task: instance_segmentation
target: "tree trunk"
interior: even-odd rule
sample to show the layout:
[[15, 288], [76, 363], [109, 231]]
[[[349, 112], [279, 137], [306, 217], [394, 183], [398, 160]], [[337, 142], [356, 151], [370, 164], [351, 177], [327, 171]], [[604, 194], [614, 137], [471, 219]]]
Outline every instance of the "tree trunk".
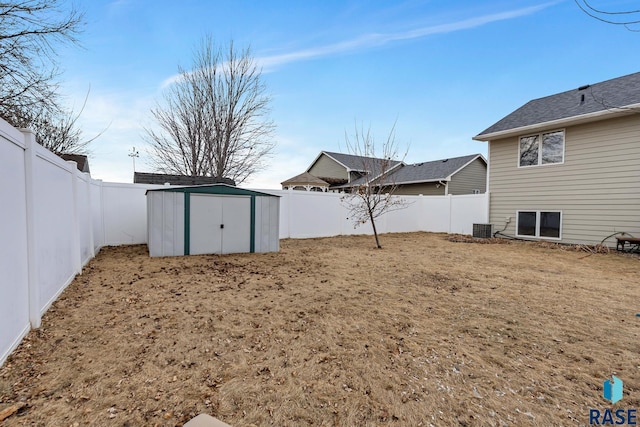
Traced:
[[375, 221], [375, 220], [371, 211], [369, 211], [370, 220], [372, 225], [373, 230], [376, 243], [376, 247], [379, 249], [383, 248], [382, 247], [380, 244], [376, 226]]

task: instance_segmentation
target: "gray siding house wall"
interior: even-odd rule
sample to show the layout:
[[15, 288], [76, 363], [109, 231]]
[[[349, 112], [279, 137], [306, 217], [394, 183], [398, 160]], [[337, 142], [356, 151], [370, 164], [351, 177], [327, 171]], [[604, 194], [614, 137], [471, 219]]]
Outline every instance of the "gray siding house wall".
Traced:
[[473, 138], [479, 141], [489, 141], [488, 191], [490, 195], [489, 219], [495, 230], [507, 235], [531, 239], [549, 239], [557, 242], [579, 244], [597, 244], [603, 242], [609, 246], [616, 246], [612, 234], [625, 232], [640, 238], [640, 76], [639, 72], [532, 100], [506, 116]]
[[445, 195], [445, 191], [446, 187], [435, 182], [431, 182], [427, 183], [411, 184], [402, 185], [398, 185], [395, 194], [400, 195], [419, 195], [440, 196]]
[[518, 210], [561, 211], [561, 241], [566, 243], [585, 244], [597, 244], [612, 233], [624, 231], [640, 237], [640, 114], [565, 127], [565, 144], [564, 163], [518, 168], [518, 158], [519, 136], [489, 142], [490, 223], [494, 224], [494, 230], [502, 230], [506, 224], [506, 218], [512, 218], [503, 233], [510, 235], [516, 235], [516, 214]]
[[327, 156], [322, 154], [313, 165], [306, 171], [319, 178], [331, 178], [335, 179], [348, 180], [349, 176], [346, 168]]
[[448, 192], [453, 195], [472, 194], [477, 191], [482, 194], [486, 192], [486, 182], [487, 166], [485, 162], [477, 157], [474, 161], [458, 172], [453, 175], [451, 181], [448, 186]]

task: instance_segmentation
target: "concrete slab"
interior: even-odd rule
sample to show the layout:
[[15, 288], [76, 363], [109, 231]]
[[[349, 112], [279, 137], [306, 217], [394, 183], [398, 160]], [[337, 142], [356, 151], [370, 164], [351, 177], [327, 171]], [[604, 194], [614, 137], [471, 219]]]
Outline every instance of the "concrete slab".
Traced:
[[201, 414], [184, 424], [184, 427], [231, 427], [231, 426], [207, 414]]

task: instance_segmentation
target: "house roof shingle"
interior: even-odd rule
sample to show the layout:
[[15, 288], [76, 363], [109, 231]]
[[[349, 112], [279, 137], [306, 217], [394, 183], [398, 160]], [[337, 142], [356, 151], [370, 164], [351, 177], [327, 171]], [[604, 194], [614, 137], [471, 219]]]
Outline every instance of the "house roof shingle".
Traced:
[[168, 182], [171, 185], [181, 185], [183, 186], [196, 185], [225, 184], [235, 186], [235, 182], [228, 178], [221, 178], [202, 176], [193, 176], [177, 175], [154, 173], [134, 172], [134, 183], [149, 184], [156, 184], [163, 185]]
[[[349, 169], [356, 171], [364, 172], [366, 170], [362, 167], [366, 165], [374, 164], [380, 161], [385, 161], [381, 158], [369, 157], [333, 152], [323, 151], [321, 152], [325, 154], [344, 165]], [[401, 163], [401, 161], [395, 160], [390, 160], [389, 167], [391, 168]]]
[[592, 115], [599, 113], [614, 112], [620, 112], [622, 108], [640, 104], [640, 72], [620, 77], [549, 96], [532, 100], [497, 122], [473, 138], [482, 141], [488, 140], [487, 136], [535, 125], [555, 122], [560, 120]]
[[[470, 155], [427, 162], [405, 165], [398, 168], [383, 181], [376, 184], [402, 184], [422, 182], [431, 182], [445, 180], [477, 157], [484, 159], [479, 153]], [[343, 187], [356, 186], [366, 183], [365, 177], [356, 180], [349, 184], [342, 186]]]
[[90, 173], [89, 163], [87, 155], [77, 154], [60, 154], [59, 157], [66, 161], [72, 161], [76, 162], [78, 170], [86, 173]]

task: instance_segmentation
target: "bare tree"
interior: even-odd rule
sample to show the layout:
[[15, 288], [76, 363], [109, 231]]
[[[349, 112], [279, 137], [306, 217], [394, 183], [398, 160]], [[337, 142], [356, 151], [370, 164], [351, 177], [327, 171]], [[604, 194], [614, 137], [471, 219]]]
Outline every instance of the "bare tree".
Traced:
[[261, 72], [251, 55], [249, 48], [238, 50], [231, 41], [225, 49], [214, 44], [211, 37], [206, 36], [194, 53], [192, 66], [189, 71], [179, 67], [179, 76], [165, 91], [162, 102], [150, 111], [157, 124], [157, 128], [145, 128], [147, 140], [150, 144], [155, 168], [163, 172], [199, 176], [225, 177], [241, 183], [261, 168], [274, 146], [272, 137], [275, 126], [269, 117], [271, 98], [267, 93]]
[[640, 32], [640, 28], [633, 28], [634, 25], [640, 24], [640, 10], [617, 10], [605, 9], [593, 6], [588, 0], [573, 0], [583, 12], [589, 16], [595, 19], [605, 23], [624, 26], [627, 30], [635, 32]]
[[76, 37], [80, 30], [83, 22], [83, 15], [72, 7], [70, 9], [62, 0], [16, 0], [0, 3], [0, 115], [16, 126], [22, 126], [39, 111], [46, 111], [52, 115], [60, 111], [56, 79], [59, 73], [57, 69], [56, 48], [59, 43], [77, 43]]
[[398, 156], [398, 147], [395, 137], [395, 123], [381, 147], [376, 145], [375, 137], [371, 134], [370, 126], [365, 132], [363, 127], [356, 124], [354, 137], [350, 139], [345, 131], [346, 148], [349, 154], [358, 156], [361, 165], [360, 170], [365, 171], [363, 175], [353, 181], [348, 193], [341, 198], [342, 204], [349, 209], [349, 217], [353, 222], [355, 227], [371, 222], [377, 248], [382, 248], [380, 242], [375, 220], [385, 213], [395, 210], [406, 208], [407, 204], [405, 200], [394, 196], [397, 186], [393, 178], [393, 173], [402, 165], [402, 161], [406, 155], [406, 151], [400, 160], [396, 160]]

